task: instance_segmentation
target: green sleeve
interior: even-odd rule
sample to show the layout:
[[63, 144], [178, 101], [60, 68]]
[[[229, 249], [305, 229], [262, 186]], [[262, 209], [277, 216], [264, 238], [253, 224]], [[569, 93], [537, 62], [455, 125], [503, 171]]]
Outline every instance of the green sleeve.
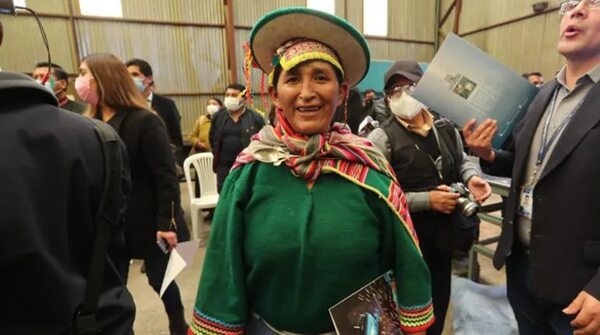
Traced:
[[384, 251], [392, 254], [391, 260], [385, 262], [392, 266], [396, 284], [396, 291], [402, 331], [412, 333], [425, 330], [433, 324], [434, 319], [431, 292], [430, 274], [426, 264], [420, 252], [400, 218], [382, 200], [378, 199], [378, 206], [381, 212], [384, 236], [385, 236]]
[[244, 225], [243, 212], [246, 202], [246, 198], [243, 191], [245, 183], [243, 179], [244, 170], [248, 170], [249, 164], [232, 171], [226, 180], [214, 215], [196, 300], [192, 322], [190, 328], [193, 334], [242, 334], [248, 312], [245, 285], [245, 277], [242, 251], [243, 245], [243, 233]]

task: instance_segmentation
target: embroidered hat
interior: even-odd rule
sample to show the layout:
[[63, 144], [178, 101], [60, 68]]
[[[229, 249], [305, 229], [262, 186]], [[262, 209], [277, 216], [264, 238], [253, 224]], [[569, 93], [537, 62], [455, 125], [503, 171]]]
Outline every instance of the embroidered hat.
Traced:
[[368, 46], [362, 34], [346, 21], [338, 17], [319, 11], [302, 7], [293, 7], [276, 10], [262, 17], [255, 25], [250, 34], [250, 47], [254, 61], [262, 71], [271, 75], [277, 65], [281, 65], [284, 70], [288, 70], [305, 61], [318, 59], [329, 62], [343, 74], [351, 87], [359, 83], [367, 73], [370, 62], [370, 55]]

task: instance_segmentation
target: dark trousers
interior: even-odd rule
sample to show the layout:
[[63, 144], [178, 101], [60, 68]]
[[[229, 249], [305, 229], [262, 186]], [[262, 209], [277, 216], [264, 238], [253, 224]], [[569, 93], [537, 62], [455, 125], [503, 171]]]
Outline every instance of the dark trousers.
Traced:
[[218, 193], [221, 193], [222, 188], [225, 180], [229, 173], [233, 164], [231, 165], [224, 165], [220, 164], [216, 166], [217, 182], [217, 187]]
[[507, 282], [507, 291], [508, 299], [514, 312], [517, 322], [520, 335], [560, 335], [573, 334], [573, 328], [569, 325], [573, 318], [562, 313], [562, 311], [566, 306], [549, 302], [534, 296], [528, 288], [529, 268], [529, 257], [522, 247], [514, 246], [511, 254], [507, 260], [506, 266]]
[[[149, 252], [151, 253], [144, 258], [146, 273], [150, 286], [159, 294], [166, 269], [170, 255], [171, 254], [164, 254], [157, 246], [156, 251]], [[180, 291], [174, 280], [167, 288], [161, 299], [162, 299], [167, 314], [171, 315], [183, 311], [183, 306], [181, 300]], [[128, 270], [125, 274], [125, 282], [127, 282], [127, 278]]]
[[429, 269], [431, 275], [432, 297], [435, 318], [435, 322], [427, 331], [427, 335], [438, 335], [442, 334], [450, 297], [451, 289], [451, 263], [452, 251], [443, 251], [432, 241], [421, 241], [421, 249], [425, 261]]

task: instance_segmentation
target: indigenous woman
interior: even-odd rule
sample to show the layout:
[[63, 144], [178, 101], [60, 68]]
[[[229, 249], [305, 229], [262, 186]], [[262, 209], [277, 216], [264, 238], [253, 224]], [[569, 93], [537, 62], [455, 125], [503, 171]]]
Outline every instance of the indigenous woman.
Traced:
[[343, 104], [350, 86], [356, 85], [367, 73], [369, 62], [368, 47], [362, 35], [346, 22], [334, 16], [304, 8], [288, 8], [270, 13], [260, 20], [251, 32], [250, 46], [255, 63], [270, 76], [269, 94], [276, 108], [276, 127], [265, 126], [240, 155], [225, 183], [215, 214], [196, 301], [193, 322], [188, 334], [327, 334], [335, 332], [328, 309], [388, 270], [395, 274], [401, 328], [404, 332], [423, 334], [433, 321], [429, 274], [421, 255], [402, 192], [385, 158], [365, 139], [353, 135], [344, 124], [330, 124], [336, 108]]

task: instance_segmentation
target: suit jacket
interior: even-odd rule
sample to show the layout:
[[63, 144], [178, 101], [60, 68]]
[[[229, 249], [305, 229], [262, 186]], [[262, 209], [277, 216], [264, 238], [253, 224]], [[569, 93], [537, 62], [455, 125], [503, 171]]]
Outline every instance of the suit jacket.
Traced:
[[175, 168], [175, 162], [165, 127], [163, 123], [157, 115], [147, 110], [137, 110], [120, 110], [108, 123], [116, 129], [127, 148], [131, 171], [132, 187], [125, 216], [125, 239], [131, 258], [144, 258], [157, 248], [156, 241], [156, 232], [174, 230], [171, 226], [171, 218], [176, 219], [178, 240], [183, 241], [189, 239], [189, 233], [183, 217], [180, 202], [180, 190]]
[[172, 99], [153, 93], [151, 106], [153, 110], [155, 110], [165, 123], [170, 142], [175, 148], [175, 155], [177, 163], [181, 166], [184, 158], [183, 151], [183, 143], [181, 127], [181, 117], [176, 106], [174, 101]]
[[[226, 120], [229, 118], [229, 114], [226, 109], [222, 109], [213, 115], [209, 135], [209, 139], [213, 155], [214, 155], [213, 165], [214, 169], [219, 164], [219, 160], [221, 149], [223, 128]], [[255, 111], [247, 106], [246, 105], [246, 110], [240, 117], [239, 122], [241, 122], [243, 134], [240, 139], [243, 149], [249, 145], [252, 136], [256, 133], [260, 131], [265, 124], [263, 117]]]
[[[95, 239], [95, 216], [104, 184], [104, 168], [102, 148], [92, 123], [77, 114], [59, 109], [54, 95], [27, 76], [0, 71], [0, 132], [2, 139], [0, 143], [0, 154], [3, 158], [0, 168], [0, 234], [3, 238], [0, 247], [0, 320], [1, 334], [69, 334], [76, 309], [82, 301]], [[133, 300], [115, 267], [117, 263], [114, 258], [107, 258], [101, 285], [97, 322], [106, 334], [131, 335], [135, 310]], [[122, 235], [116, 236], [111, 246], [122, 240]], [[41, 305], [45, 307], [43, 313], [38, 312]]]
[[[600, 300], [600, 217], [597, 212], [600, 206], [600, 161], [598, 154], [600, 143], [600, 84], [595, 84], [587, 95], [581, 107], [575, 114], [559, 139], [534, 189], [533, 208], [530, 247], [530, 289], [538, 296], [559, 304], [568, 304], [582, 289]], [[509, 256], [515, 240], [515, 220], [520, 196], [519, 191], [524, 183], [524, 173], [533, 136], [558, 84], [555, 79], [543, 87], [535, 98], [522, 122], [514, 134], [515, 144], [512, 151], [497, 151], [493, 165], [481, 164], [485, 172], [512, 177], [511, 193], [506, 201], [502, 233], [493, 264], [499, 269]]]

